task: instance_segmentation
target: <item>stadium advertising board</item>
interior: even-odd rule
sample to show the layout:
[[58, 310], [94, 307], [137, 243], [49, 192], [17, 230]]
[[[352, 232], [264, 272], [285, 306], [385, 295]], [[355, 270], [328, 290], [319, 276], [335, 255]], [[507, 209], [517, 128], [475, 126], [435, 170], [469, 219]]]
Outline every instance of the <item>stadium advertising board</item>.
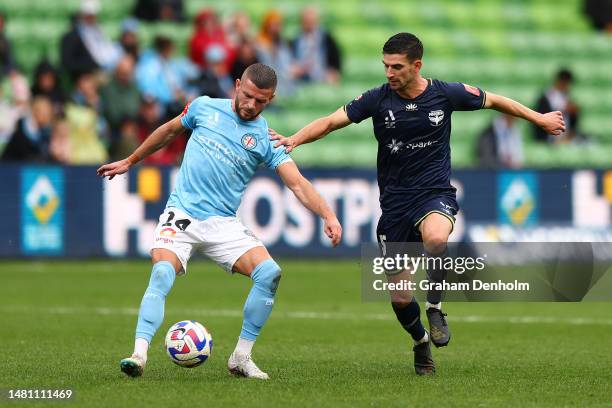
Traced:
[[[154, 228], [163, 209], [177, 172], [176, 168], [139, 166], [127, 176], [104, 181], [97, 177], [93, 167], [38, 167], [3, 165], [0, 169], [4, 183], [0, 229], [3, 239], [0, 255], [6, 257], [37, 256], [147, 256]], [[454, 172], [452, 181], [461, 207], [451, 239], [455, 241], [554, 241], [611, 241], [612, 172], [602, 170], [505, 172], [468, 170]], [[380, 213], [374, 170], [310, 169], [303, 172], [337, 213], [344, 229], [344, 238], [339, 248], [332, 250], [323, 234], [320, 221], [300, 204], [273, 172], [261, 170], [246, 190], [239, 215], [245, 224], [278, 256], [359, 256], [361, 242], [375, 242], [375, 226]]]

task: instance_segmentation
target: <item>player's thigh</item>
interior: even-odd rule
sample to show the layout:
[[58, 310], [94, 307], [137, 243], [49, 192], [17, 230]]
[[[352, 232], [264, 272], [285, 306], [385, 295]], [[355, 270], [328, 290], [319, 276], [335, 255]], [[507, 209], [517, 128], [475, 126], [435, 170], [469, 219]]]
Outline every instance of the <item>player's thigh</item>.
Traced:
[[237, 272], [249, 276], [254, 268], [262, 262], [271, 258], [267, 250], [259, 239], [235, 217], [211, 217], [203, 222], [206, 233], [202, 238], [203, 242], [201, 250], [205, 255], [211, 259], [228, 272], [232, 273]]
[[418, 227], [422, 237], [425, 248], [429, 253], [437, 253], [442, 252], [445, 250], [449, 235], [450, 235], [453, 229], [453, 222], [448, 216], [438, 212], [432, 211], [421, 221]]
[[400, 287], [404, 289], [393, 290], [389, 290], [390, 299], [392, 303], [401, 304], [407, 304], [412, 301], [413, 293], [408, 288], [408, 282], [415, 282], [416, 284], [416, 279], [415, 275], [411, 273], [411, 269], [407, 269], [396, 273], [387, 273], [387, 282], [395, 284], [395, 287]]
[[252, 248], [239, 257], [237, 261], [233, 265], [232, 271], [239, 273], [246, 276], [250, 276], [255, 267], [265, 261], [272, 258], [271, 257], [267, 249], [263, 246], [258, 246], [253, 248]]

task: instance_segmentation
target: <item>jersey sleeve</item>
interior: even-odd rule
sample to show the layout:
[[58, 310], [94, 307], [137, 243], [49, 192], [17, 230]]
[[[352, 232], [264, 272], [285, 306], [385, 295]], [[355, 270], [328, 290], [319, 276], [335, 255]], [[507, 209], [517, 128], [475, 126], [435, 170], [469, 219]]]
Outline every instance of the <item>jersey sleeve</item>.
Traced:
[[274, 170], [280, 165], [288, 161], [292, 161], [291, 156], [285, 152], [285, 146], [282, 145], [276, 148], [274, 147], [275, 141], [268, 140], [268, 128], [266, 124], [264, 134], [265, 136], [263, 140], [265, 140], [267, 144], [267, 148], [264, 154], [263, 161], [265, 165], [269, 168]]
[[481, 109], [483, 108], [486, 100], [486, 93], [481, 89], [473, 86], [458, 82], [444, 84], [445, 92], [451, 103], [453, 110], [460, 111], [469, 111]]
[[201, 112], [201, 108], [205, 105], [207, 97], [198, 97], [191, 102], [186, 105], [181, 115], [181, 122], [182, 126], [188, 129], [194, 130], [197, 126], [197, 116], [198, 112]]
[[376, 110], [380, 92], [378, 88], [373, 88], [358, 96], [353, 100], [345, 105], [344, 108], [350, 121], [354, 123], [358, 123], [368, 118], [373, 116]]

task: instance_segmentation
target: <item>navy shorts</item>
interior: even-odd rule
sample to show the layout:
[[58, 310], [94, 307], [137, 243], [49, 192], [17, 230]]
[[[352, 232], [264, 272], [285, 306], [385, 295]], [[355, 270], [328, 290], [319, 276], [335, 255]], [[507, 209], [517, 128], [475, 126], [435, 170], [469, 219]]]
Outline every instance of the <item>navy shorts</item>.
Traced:
[[440, 194], [438, 195], [432, 195], [409, 206], [407, 211], [403, 214], [382, 214], [377, 226], [377, 238], [379, 242], [383, 241], [390, 242], [422, 242], [422, 237], [419, 231], [419, 225], [430, 213], [438, 213], [448, 218], [454, 228], [455, 216], [458, 210], [458, 205], [453, 195], [447, 194]]

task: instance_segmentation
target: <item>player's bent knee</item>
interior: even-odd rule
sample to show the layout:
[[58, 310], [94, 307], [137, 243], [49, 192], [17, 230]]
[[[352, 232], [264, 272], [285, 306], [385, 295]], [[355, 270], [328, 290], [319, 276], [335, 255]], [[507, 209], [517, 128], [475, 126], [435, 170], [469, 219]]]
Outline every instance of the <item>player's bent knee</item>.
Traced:
[[165, 261], [161, 261], [156, 263], [153, 267], [150, 280], [150, 286], [157, 289], [161, 290], [165, 292], [169, 291], [173, 284], [176, 272], [174, 267], [171, 262]]
[[169, 250], [160, 248], [156, 248], [151, 251], [151, 255], [152, 263], [155, 265], [161, 262], [167, 262], [171, 264], [175, 271], [177, 275], [182, 271], [182, 265], [177, 255], [173, 252]]
[[433, 233], [423, 237], [424, 244], [427, 251], [435, 255], [441, 254], [446, 250], [448, 238], [445, 234]]
[[259, 284], [265, 287], [273, 293], [275, 293], [278, 287], [280, 281], [281, 275], [281, 268], [273, 259], [269, 259], [256, 266], [251, 275], [251, 277], [256, 284]]

